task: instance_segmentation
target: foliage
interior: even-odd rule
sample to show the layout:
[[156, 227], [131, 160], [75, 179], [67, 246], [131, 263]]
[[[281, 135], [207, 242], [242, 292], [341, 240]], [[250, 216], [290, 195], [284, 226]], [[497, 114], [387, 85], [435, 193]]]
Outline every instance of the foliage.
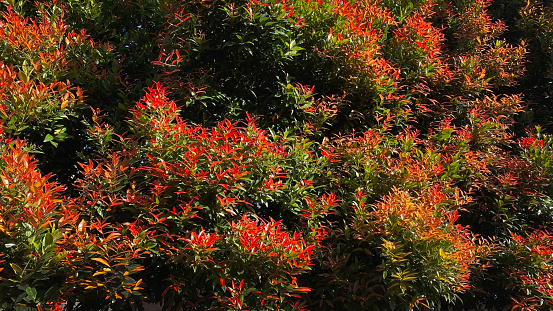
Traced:
[[523, 39], [527, 44], [529, 53], [526, 57], [527, 61], [527, 73], [519, 79], [519, 85], [512, 91], [524, 94], [528, 106], [527, 110], [519, 119], [521, 131], [534, 123], [543, 125], [543, 130], [549, 132], [551, 121], [550, 106], [552, 90], [552, 69], [553, 55], [551, 49], [551, 45], [553, 38], [552, 18], [553, 8], [550, 2], [544, 1], [495, 1], [491, 8], [493, 14], [502, 18], [507, 25], [506, 40], [513, 42], [519, 42]]
[[[142, 310], [145, 302], [161, 304], [163, 310], [362, 310], [465, 309], [481, 304], [498, 309], [547, 310], [553, 306], [551, 287], [553, 138], [547, 134], [547, 115], [530, 118], [532, 112], [547, 106], [550, 28], [551, 7], [538, 1], [516, 2], [477, 0], [384, 0], [338, 1], [333, 0], [83, 1], [64, 0], [37, 2], [7, 0], [1, 5], [0, 42], [0, 304], [2, 310]], [[535, 63], [544, 57], [546, 67]]]

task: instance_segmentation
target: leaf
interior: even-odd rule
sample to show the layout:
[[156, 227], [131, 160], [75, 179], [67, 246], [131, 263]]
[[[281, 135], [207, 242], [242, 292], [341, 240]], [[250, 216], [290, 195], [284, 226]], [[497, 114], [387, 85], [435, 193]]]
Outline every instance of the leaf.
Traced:
[[14, 271], [17, 275], [22, 276], [23, 270], [18, 265], [14, 263], [10, 263], [10, 265]]
[[110, 267], [109, 263], [104, 259], [100, 258], [90, 258], [93, 260], [103, 264], [107, 266], [108, 267]]
[[79, 223], [79, 224], [77, 228], [77, 231], [78, 235], [83, 235], [85, 233], [86, 227], [86, 223], [84, 219]]
[[37, 290], [35, 288], [31, 287], [27, 287], [26, 289], [26, 293], [34, 300], [32, 301], [36, 300], [37, 296]]
[[27, 295], [27, 293], [26, 292], [22, 292], [15, 300], [16, 303], [21, 302]]
[[18, 78], [25, 83], [27, 83], [29, 80], [29, 78], [26, 73], [22, 70], [18, 72]]
[[102, 275], [107, 273], [111, 271], [111, 269], [103, 269], [101, 270], [96, 272], [92, 275], [95, 276]]
[[154, 240], [151, 240], [147, 241], [147, 242], [143, 244], [143, 248], [148, 250], [153, 249], [157, 246], [157, 242]]
[[5, 186], [8, 187], [10, 183], [8, 178], [3, 175], [0, 176], [0, 177], [2, 180]]
[[50, 134], [47, 134], [43, 142], [49, 142], [53, 141], [54, 137]]
[[44, 238], [43, 243], [43, 247], [45, 247], [51, 245], [53, 242], [53, 237], [51, 233], [47, 233]]
[[139, 287], [139, 286], [142, 282], [142, 279], [139, 279], [134, 286], [133, 290], [135, 290], [135, 291], [143, 288]]

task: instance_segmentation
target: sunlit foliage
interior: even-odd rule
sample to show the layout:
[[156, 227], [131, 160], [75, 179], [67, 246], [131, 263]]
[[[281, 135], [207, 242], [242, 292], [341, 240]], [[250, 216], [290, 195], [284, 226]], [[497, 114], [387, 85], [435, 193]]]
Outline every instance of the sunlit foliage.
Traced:
[[535, 62], [550, 53], [552, 7], [539, 1], [435, 0], [248, 0], [36, 1], [4, 0], [0, 26], [0, 310], [143, 310], [143, 303], [156, 303], [166, 310], [461, 310], [477, 306], [513, 310], [549, 310], [553, 305], [552, 276], [553, 184], [553, 139], [549, 134], [548, 115], [534, 115], [550, 105], [551, 60], [545, 57], [543, 67]]

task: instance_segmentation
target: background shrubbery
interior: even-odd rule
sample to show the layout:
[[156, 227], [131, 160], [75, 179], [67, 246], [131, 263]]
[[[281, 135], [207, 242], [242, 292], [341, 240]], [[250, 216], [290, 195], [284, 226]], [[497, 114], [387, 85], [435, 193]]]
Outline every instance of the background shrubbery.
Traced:
[[336, 1], [332, 0], [84, 1], [63, 0], [39, 2], [4, 0], [1, 5], [0, 46], [0, 310], [141, 310], [143, 302], [162, 304], [164, 310], [356, 310], [467, 309], [482, 304], [498, 310], [548, 310], [552, 308], [553, 144], [550, 109], [553, 54], [553, 7], [542, 1], [432, 0], [409, 1], [387, 0]]

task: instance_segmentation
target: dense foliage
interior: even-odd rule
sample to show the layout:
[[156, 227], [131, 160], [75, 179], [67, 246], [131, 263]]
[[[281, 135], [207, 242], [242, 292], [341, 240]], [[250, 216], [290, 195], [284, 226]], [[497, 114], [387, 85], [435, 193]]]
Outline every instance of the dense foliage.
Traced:
[[0, 310], [142, 310], [144, 302], [159, 304], [166, 310], [463, 310], [485, 306], [490, 310], [550, 310], [553, 306], [553, 138], [550, 134], [553, 69], [553, 4], [539, 1], [465, 0], [137, 0], [65, 0], [43, 1], [2, 0], [0, 38]]

